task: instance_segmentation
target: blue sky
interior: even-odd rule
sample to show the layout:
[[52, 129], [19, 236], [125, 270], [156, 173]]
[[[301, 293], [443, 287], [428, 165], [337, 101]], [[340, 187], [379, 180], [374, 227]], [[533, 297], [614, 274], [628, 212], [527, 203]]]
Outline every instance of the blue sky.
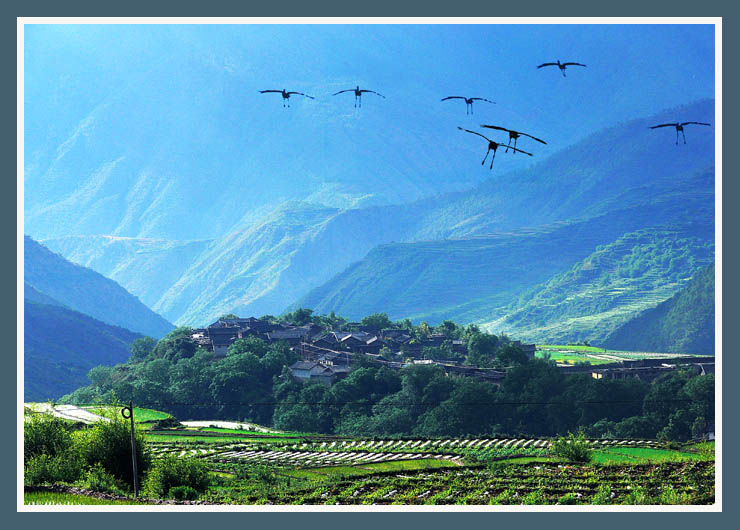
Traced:
[[[714, 95], [714, 28], [710, 25], [69, 25], [26, 25], [24, 32], [26, 208], [34, 208], [94, 193], [100, 195], [99, 207], [104, 214], [103, 200], [118, 200], [142, 181], [142, 172], [177, 182], [182, 194], [196, 196], [204, 182], [263, 194], [267, 202], [304, 198], [332, 204], [350, 204], [344, 193], [355, 198], [386, 193], [378, 201], [402, 202], [440, 191], [465, 189], [494, 175], [522, 169], [596, 131]], [[476, 130], [482, 122], [499, 125], [545, 138], [549, 145], [530, 145], [536, 158], [497, 156], [493, 173], [480, 165], [486, 143], [456, 129], [458, 125]], [[283, 109], [279, 95], [261, 95], [258, 90], [285, 88], [309, 93], [317, 99], [292, 101], [292, 109]], [[354, 109], [352, 94], [330, 95], [358, 84], [386, 95], [387, 99], [365, 96], [361, 112]], [[463, 101], [439, 101], [449, 95], [478, 96], [493, 100], [496, 104], [477, 103], [474, 116], [466, 116]], [[558, 60], [584, 62], [588, 68], [573, 68], [564, 79], [556, 68], [536, 69], [537, 64]], [[692, 116], [676, 116], [675, 120], [692, 120]]]

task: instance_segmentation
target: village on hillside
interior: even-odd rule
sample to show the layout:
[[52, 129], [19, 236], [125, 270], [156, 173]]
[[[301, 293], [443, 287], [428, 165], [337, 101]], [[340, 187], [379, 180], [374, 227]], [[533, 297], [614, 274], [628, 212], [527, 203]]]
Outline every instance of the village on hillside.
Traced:
[[[193, 330], [192, 338], [202, 348], [212, 352], [218, 357], [225, 356], [229, 348], [236, 340], [254, 337], [269, 343], [284, 342], [302, 358], [289, 367], [292, 376], [297, 380], [323, 383], [330, 386], [347, 375], [352, 364], [361, 356], [395, 369], [414, 364], [430, 364], [442, 368], [445, 374], [472, 377], [495, 383], [504, 381], [506, 370], [463, 365], [462, 359], [467, 355], [469, 345], [464, 341], [451, 339], [441, 333], [431, 333], [426, 338], [413, 340], [406, 329], [398, 328], [381, 329], [355, 322], [347, 324], [350, 331], [328, 331], [313, 323], [299, 325], [272, 322], [254, 317], [244, 318], [231, 318], [223, 317], [206, 327]], [[569, 375], [589, 374], [596, 379], [621, 379], [633, 377], [649, 382], [663, 374], [687, 367], [696, 373], [702, 375], [714, 373], [714, 357], [677, 355], [673, 357], [661, 355], [654, 358], [631, 359], [623, 358], [610, 363], [593, 366], [587, 363], [577, 364], [557, 364], [562, 372]], [[424, 357], [425, 348], [439, 348], [446, 345], [458, 358], [454, 359], [433, 359]], [[522, 350], [529, 359], [534, 359], [537, 349], [536, 345], [513, 341], [512, 345]]]

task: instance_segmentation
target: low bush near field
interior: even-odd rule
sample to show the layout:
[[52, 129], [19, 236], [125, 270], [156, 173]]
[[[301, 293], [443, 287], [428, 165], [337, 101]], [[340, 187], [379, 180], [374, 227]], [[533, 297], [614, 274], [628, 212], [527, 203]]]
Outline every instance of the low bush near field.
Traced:
[[583, 463], [587, 463], [591, 461], [593, 457], [593, 450], [588, 440], [586, 440], [583, 432], [579, 432], [577, 435], [570, 433], [565, 437], [560, 437], [552, 443], [551, 450], [553, 454], [570, 462]]
[[196, 490], [189, 486], [177, 486], [170, 489], [169, 495], [174, 499], [179, 501], [186, 500], [195, 500], [199, 497], [199, 493]]
[[24, 461], [27, 462], [35, 457], [43, 455], [53, 457], [66, 453], [71, 447], [73, 442], [69, 425], [65, 421], [48, 414], [31, 414], [24, 422]]
[[81, 479], [75, 482], [75, 486], [96, 492], [106, 492], [120, 495], [124, 495], [128, 489], [127, 485], [106, 471], [100, 464], [96, 464], [86, 471]]
[[70, 452], [52, 456], [45, 454], [38, 455], [26, 461], [24, 467], [24, 484], [31, 485], [51, 484], [59, 482], [73, 482], [77, 480], [82, 473], [82, 467], [80, 459]]
[[[84, 429], [73, 431], [62, 421], [48, 414], [35, 414], [24, 423], [24, 483], [28, 485], [63, 483], [79, 483], [95, 491], [127, 492], [132, 486], [131, 440], [129, 426], [119, 414], [113, 414]], [[143, 437], [138, 431], [136, 435], [139, 482], [150, 465], [151, 459]]]
[[[149, 495], [160, 498], [167, 498], [175, 487], [189, 487], [197, 493], [203, 493], [209, 486], [209, 472], [207, 463], [200, 459], [172, 456], [167, 456], [155, 462], [144, 483], [144, 491]], [[177, 490], [180, 495], [185, 490]]]

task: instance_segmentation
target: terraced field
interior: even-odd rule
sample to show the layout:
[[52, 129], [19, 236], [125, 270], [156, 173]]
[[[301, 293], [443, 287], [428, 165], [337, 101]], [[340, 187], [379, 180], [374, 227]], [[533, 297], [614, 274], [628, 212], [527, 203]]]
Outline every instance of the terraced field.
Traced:
[[[302, 466], [362, 464], [404, 460], [445, 460], [462, 465], [464, 456], [472, 451], [484, 454], [507, 455], [511, 454], [532, 455], [545, 454], [551, 443], [549, 439], [488, 438], [462, 439], [362, 440], [306, 441], [302, 443], [290, 443], [287, 438], [270, 439], [266, 437], [258, 438], [246, 435], [235, 443], [219, 436], [199, 436], [200, 431], [174, 431], [163, 440], [157, 433], [168, 431], [157, 431], [149, 438], [163, 441], [152, 441], [152, 452], [155, 457], [172, 454], [205, 458], [218, 463], [240, 461], [274, 465]], [[592, 440], [593, 447], [641, 447], [646, 448], [655, 447], [659, 444], [652, 440]]]
[[267, 488], [255, 488], [249, 484], [209, 492], [206, 499], [215, 502], [234, 502], [248, 504], [353, 504], [368, 505], [391, 504], [409, 505], [438, 504], [712, 504], [714, 500], [714, 463], [708, 462], [631, 466], [575, 466], [553, 463], [530, 462], [525, 464], [500, 466], [494, 469], [467, 468], [408, 471], [395, 471], [359, 477], [346, 477], [336, 480], [318, 480], [290, 481]]
[[[273, 504], [609, 504], [714, 504], [714, 442], [704, 442], [686, 445], [680, 448], [653, 440], [589, 440], [595, 458], [587, 465], [569, 464], [552, 454], [550, 438], [528, 438], [355, 439], [337, 436], [282, 432], [258, 429], [231, 428], [208, 422], [168, 429], [154, 428], [153, 420], [162, 419], [157, 411], [150, 411], [148, 423], [142, 424], [152, 457], [156, 460], [172, 455], [183, 458], [195, 458], [207, 463], [212, 483], [197, 503]], [[25, 496], [27, 504], [50, 503], [109, 503], [96, 498], [45, 494]], [[58, 414], [79, 416], [79, 411], [59, 409]]]

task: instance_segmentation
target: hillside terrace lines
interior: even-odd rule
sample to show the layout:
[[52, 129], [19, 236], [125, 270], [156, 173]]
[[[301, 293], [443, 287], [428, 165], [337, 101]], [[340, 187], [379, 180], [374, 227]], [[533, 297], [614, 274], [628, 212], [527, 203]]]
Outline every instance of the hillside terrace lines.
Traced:
[[[547, 449], [552, 444], [550, 439], [503, 438], [477, 438], [472, 439], [416, 440], [362, 440], [344, 441], [335, 447], [321, 446], [321, 444], [303, 444], [297, 450], [294, 445], [275, 445], [267, 449], [255, 444], [246, 446], [242, 444], [215, 444], [207, 448], [199, 447], [189, 448], [187, 443], [170, 442], [166, 443], [153, 443], [152, 455], [156, 458], [171, 454], [182, 457], [191, 456], [209, 459], [218, 462], [256, 462], [268, 464], [280, 464], [305, 465], [320, 463], [328, 465], [351, 464], [362, 462], [381, 462], [395, 460], [438, 459], [449, 460], [460, 465], [465, 454], [470, 450], [485, 452], [500, 449]], [[653, 440], [590, 439], [593, 448], [618, 446], [641, 447], [657, 447], [659, 443]]]

